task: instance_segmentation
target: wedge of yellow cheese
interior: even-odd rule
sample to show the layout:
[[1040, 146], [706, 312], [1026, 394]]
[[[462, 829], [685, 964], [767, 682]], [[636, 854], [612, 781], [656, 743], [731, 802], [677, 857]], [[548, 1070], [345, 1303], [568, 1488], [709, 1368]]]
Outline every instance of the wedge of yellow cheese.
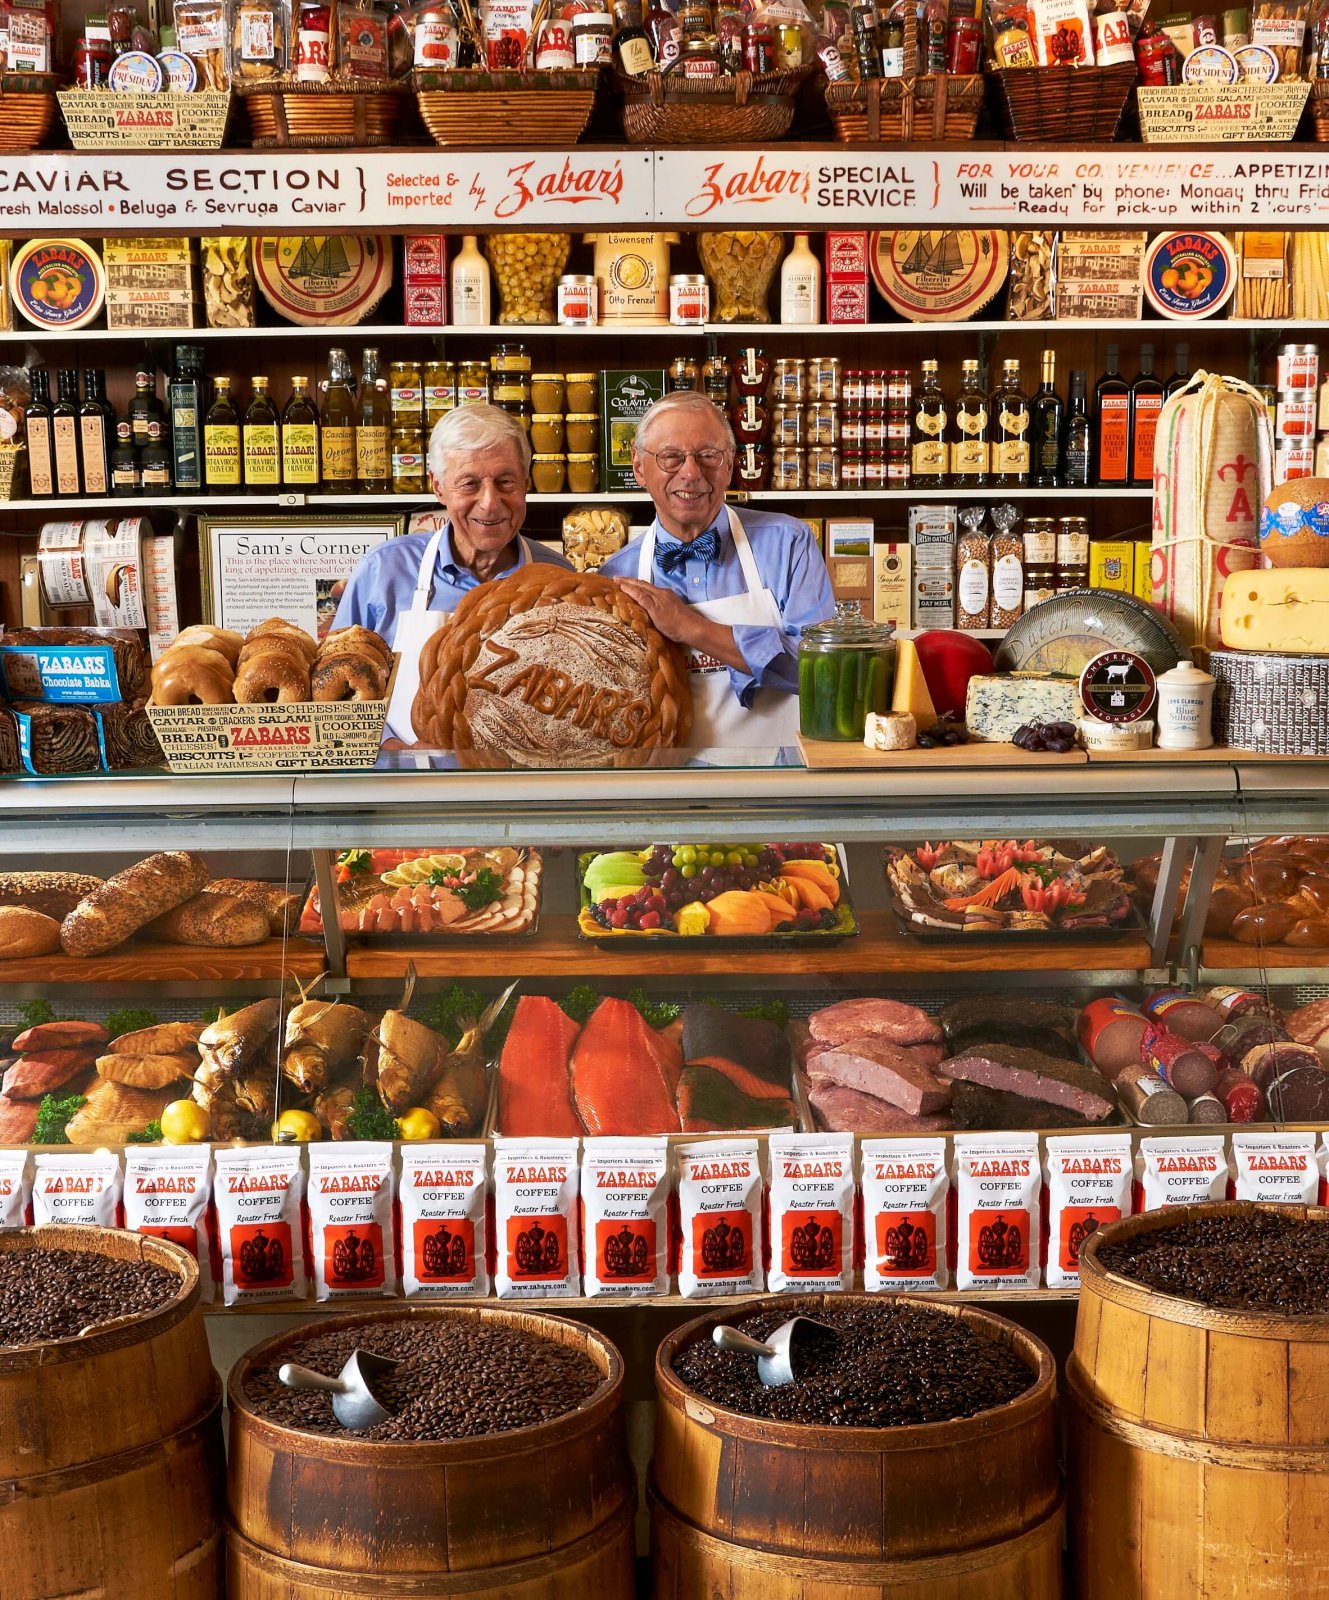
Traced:
[[891, 710], [896, 713], [907, 713], [913, 715], [917, 730], [927, 730], [938, 722], [936, 710], [928, 689], [916, 648], [912, 640], [901, 640], [897, 642], [896, 673]]
[[1275, 652], [1299, 655], [1329, 655], [1329, 568], [1280, 568], [1230, 573], [1223, 588], [1220, 615], [1220, 632], [1223, 645], [1236, 650]]

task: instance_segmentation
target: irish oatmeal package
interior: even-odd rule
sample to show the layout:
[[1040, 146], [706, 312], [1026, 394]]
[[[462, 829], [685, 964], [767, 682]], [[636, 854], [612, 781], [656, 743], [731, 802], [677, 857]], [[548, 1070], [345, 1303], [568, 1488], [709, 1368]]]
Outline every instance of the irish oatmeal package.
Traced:
[[73, 1155], [39, 1153], [35, 1155], [32, 1195], [33, 1218], [36, 1225], [56, 1223], [115, 1227], [120, 1225], [122, 1188], [120, 1156], [115, 1153], [103, 1150]]
[[1039, 1286], [1041, 1266], [1040, 1207], [1041, 1176], [1037, 1134], [958, 1134], [953, 1142], [957, 1217], [956, 1285], [960, 1290]]
[[853, 1216], [855, 1191], [852, 1134], [780, 1132], [768, 1135], [769, 1172], [770, 1262], [768, 1285], [770, 1292], [811, 1292], [841, 1290], [851, 1287], [853, 1266]]
[[946, 1141], [942, 1138], [913, 1139], [865, 1139], [861, 1145], [864, 1246], [864, 1287], [867, 1291], [945, 1289], [950, 1283], [946, 1231], [946, 1208], [950, 1185], [946, 1164]]
[[226, 1305], [307, 1298], [307, 1278], [302, 1230], [304, 1179], [300, 1145], [277, 1145], [246, 1148], [218, 1148], [215, 1152], [214, 1194], [222, 1270], [223, 1300]]
[[10, 1229], [24, 1226], [27, 1220], [30, 1200], [30, 1182], [28, 1174], [26, 1149], [0, 1150], [0, 1229]]
[[393, 1231], [393, 1146], [391, 1142], [346, 1141], [312, 1144], [309, 1149], [308, 1199], [312, 1263], [316, 1300], [396, 1294], [397, 1284]]
[[201, 1298], [206, 1303], [214, 1297], [214, 1278], [208, 1232], [208, 1206], [211, 1195], [212, 1147], [206, 1143], [186, 1146], [126, 1147], [123, 1204], [126, 1229], [169, 1240], [187, 1250], [199, 1264]]
[[403, 1292], [408, 1298], [487, 1296], [490, 1282], [487, 1258], [487, 1147], [481, 1143], [404, 1144], [402, 1148], [399, 1193]]
[[1140, 1141], [1137, 1159], [1139, 1177], [1136, 1209], [1142, 1211], [1222, 1199], [1226, 1197], [1228, 1174], [1225, 1135], [1216, 1134], [1145, 1138]]
[[1130, 1134], [1107, 1134], [1090, 1136], [1049, 1137], [1044, 1141], [1048, 1232], [1045, 1275], [1047, 1288], [1079, 1288], [1079, 1253], [1085, 1241], [1099, 1228], [1132, 1212], [1133, 1160]]
[[668, 1290], [668, 1222], [667, 1215], [669, 1154], [667, 1138], [589, 1138], [584, 1141], [581, 1178], [584, 1292], [588, 1296], [616, 1297], [665, 1294]]
[[495, 1291], [500, 1298], [573, 1297], [579, 1293], [578, 1140], [573, 1138], [494, 1139], [494, 1182], [496, 1249]]
[[1239, 1129], [1232, 1134], [1232, 1193], [1235, 1200], [1316, 1205], [1319, 1198], [1320, 1173], [1316, 1153], [1316, 1135], [1311, 1132], [1263, 1132]]
[[761, 1255], [762, 1173], [756, 1139], [728, 1139], [683, 1144], [677, 1147], [679, 1212], [681, 1232], [678, 1272], [679, 1292], [685, 1297], [761, 1292], [765, 1283]]

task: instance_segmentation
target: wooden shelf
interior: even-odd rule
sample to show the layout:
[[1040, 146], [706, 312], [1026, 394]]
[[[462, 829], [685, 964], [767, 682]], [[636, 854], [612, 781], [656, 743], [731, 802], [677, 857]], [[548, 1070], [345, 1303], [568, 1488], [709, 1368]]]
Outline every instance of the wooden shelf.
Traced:
[[1240, 970], [1267, 969], [1271, 971], [1323, 967], [1329, 975], [1329, 948], [1299, 947], [1284, 945], [1252, 945], [1229, 939], [1205, 939], [1201, 947], [1201, 966], [1211, 970], [1231, 969]]
[[0, 983], [85, 984], [112, 982], [143, 984], [186, 981], [215, 982], [280, 978], [283, 972], [303, 980], [319, 975], [326, 969], [326, 954], [321, 944], [295, 938], [283, 949], [282, 940], [274, 938], [252, 946], [222, 949], [166, 944], [131, 944], [98, 957], [80, 958], [64, 955], [0, 960]]
[[399, 980], [410, 960], [420, 976], [462, 979], [532, 977], [594, 982], [598, 977], [791, 976], [813, 975], [870, 980], [887, 975], [933, 972], [1140, 970], [1152, 965], [1144, 932], [1103, 940], [1072, 940], [998, 944], [984, 940], [929, 941], [901, 936], [887, 911], [861, 913], [862, 933], [822, 948], [745, 949], [705, 937], [663, 945], [639, 942], [594, 946], [579, 937], [573, 917], [546, 916], [537, 935], [524, 941], [482, 946], [449, 945], [445, 939], [387, 947], [353, 943], [348, 951], [347, 968], [349, 977]]

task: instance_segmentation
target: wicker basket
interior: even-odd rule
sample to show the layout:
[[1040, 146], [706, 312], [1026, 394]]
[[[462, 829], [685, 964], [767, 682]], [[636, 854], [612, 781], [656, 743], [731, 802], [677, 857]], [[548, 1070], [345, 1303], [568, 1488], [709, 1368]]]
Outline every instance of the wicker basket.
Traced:
[[651, 72], [635, 77], [617, 74], [623, 128], [629, 143], [636, 145], [673, 145], [718, 146], [765, 143], [783, 137], [792, 123], [798, 89], [813, 69], [805, 67], [760, 74], [741, 72], [733, 76], [694, 80]]
[[904, 71], [900, 77], [826, 83], [824, 89], [825, 106], [842, 143], [966, 142], [973, 138], [984, 101], [985, 83], [984, 75], [919, 74], [918, 29], [904, 29]]
[[395, 83], [345, 84], [293, 83], [236, 84], [235, 92], [242, 99], [249, 117], [253, 145], [257, 148], [362, 148], [391, 142], [412, 93], [407, 85]]
[[35, 149], [50, 137], [55, 121], [57, 103], [55, 90], [59, 79], [53, 74], [34, 74], [0, 73], [0, 153], [18, 153]]
[[6, 442], [0, 444], [0, 501], [9, 501], [22, 498], [28, 481], [26, 444]]
[[1137, 75], [1134, 62], [1101, 67], [1001, 68], [995, 73], [1012, 139], [1023, 142], [1060, 141], [1089, 142], [1112, 142]]
[[1314, 137], [1317, 142], [1329, 142], [1329, 79], [1315, 78], [1311, 85], [1310, 108], [1313, 117]]
[[1208, 654], [1208, 667], [1215, 679], [1214, 736], [1219, 745], [1266, 754], [1310, 756], [1329, 756], [1329, 656], [1295, 656], [1211, 649]]
[[434, 70], [417, 70], [414, 81], [422, 120], [437, 145], [448, 148], [503, 147], [526, 148], [554, 148], [577, 144], [590, 122], [600, 75], [598, 70], [535, 70], [498, 72], [470, 69]]

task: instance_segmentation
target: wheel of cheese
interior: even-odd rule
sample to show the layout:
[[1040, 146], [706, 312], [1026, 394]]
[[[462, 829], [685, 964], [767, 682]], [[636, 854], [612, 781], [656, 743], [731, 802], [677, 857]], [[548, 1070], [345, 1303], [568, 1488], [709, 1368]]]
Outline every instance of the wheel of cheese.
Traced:
[[256, 279], [267, 301], [282, 318], [300, 326], [348, 326], [357, 324], [371, 314], [393, 282], [392, 240], [389, 236], [332, 234], [328, 235], [263, 236], [257, 240], [254, 255]]
[[1161, 613], [1132, 595], [1115, 591], [1084, 589], [1063, 592], [1031, 608], [1011, 626], [994, 653], [998, 672], [1042, 672], [1077, 678], [1091, 659], [1105, 651], [1122, 648], [1142, 657], [1157, 674], [1169, 670], [1188, 653], [1175, 629]]
[[960, 321], [976, 315], [1002, 290], [1006, 281], [1009, 259], [1008, 235], [1000, 230], [935, 229], [906, 229], [874, 232], [870, 242], [870, 262], [873, 279], [888, 304], [911, 322]]
[[16, 250], [11, 266], [9, 280], [11, 299], [26, 320], [39, 328], [72, 330], [88, 325], [102, 310], [105, 291], [105, 274], [101, 258], [84, 239], [66, 237], [33, 240]]

